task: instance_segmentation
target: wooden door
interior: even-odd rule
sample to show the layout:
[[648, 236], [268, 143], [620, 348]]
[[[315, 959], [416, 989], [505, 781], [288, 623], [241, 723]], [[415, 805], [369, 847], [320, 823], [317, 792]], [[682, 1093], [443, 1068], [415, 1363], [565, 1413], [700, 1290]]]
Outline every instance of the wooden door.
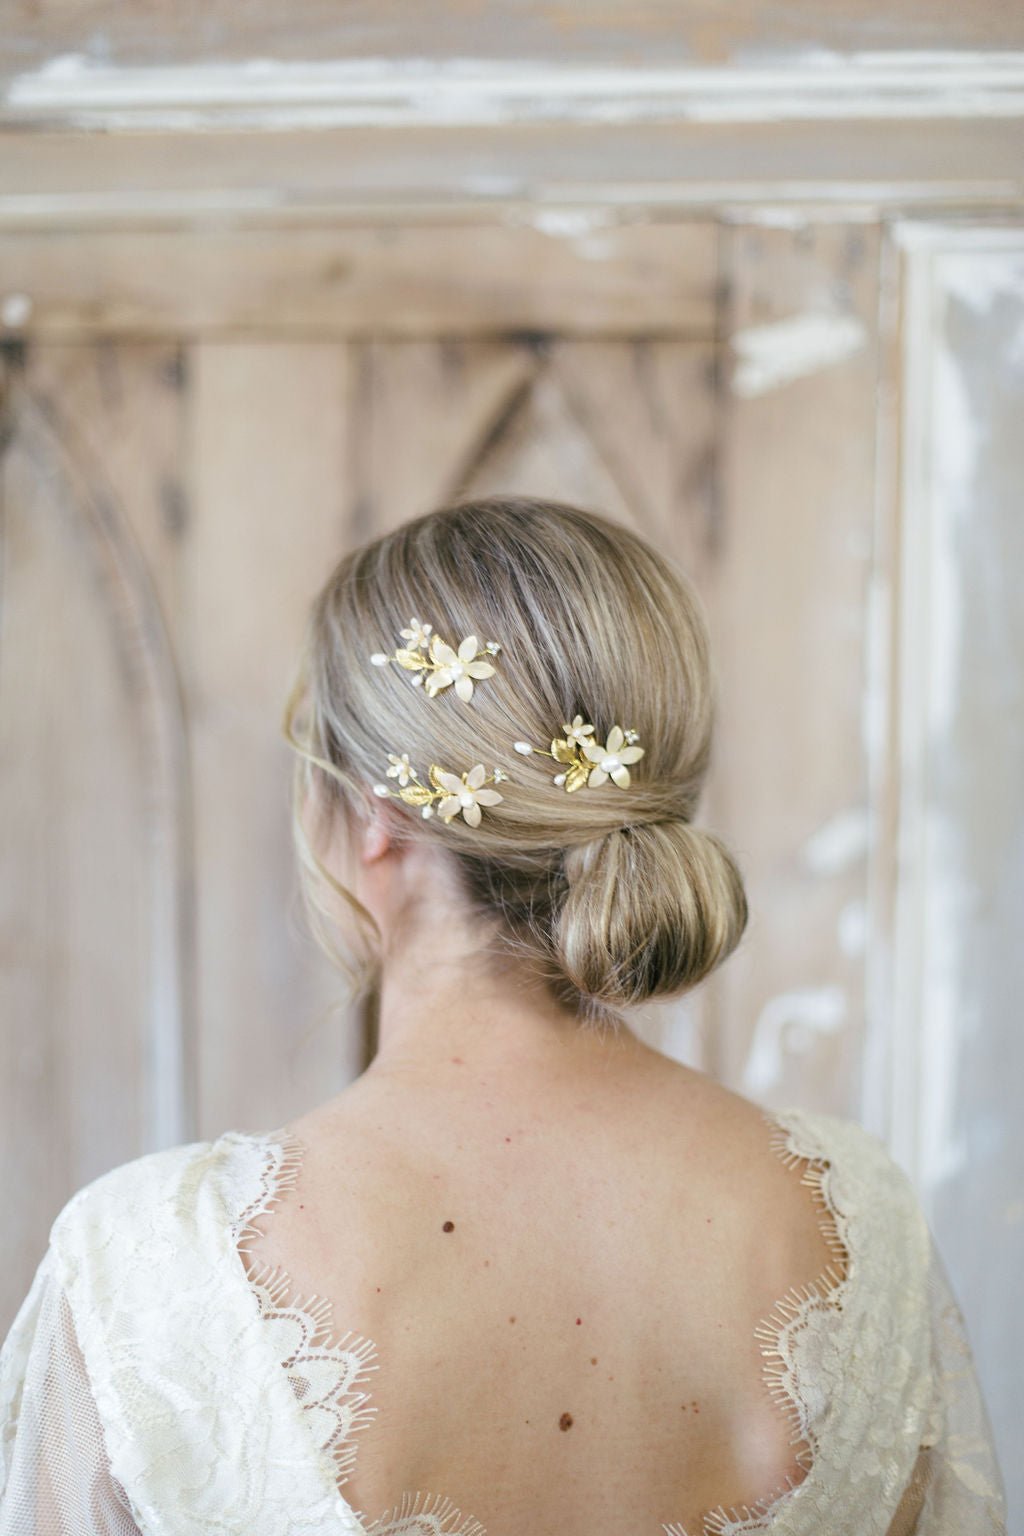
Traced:
[[[342, 550], [452, 497], [514, 489], [590, 504], [636, 527], [693, 575], [711, 614], [720, 697], [717, 749], [701, 818], [731, 839], [746, 873], [754, 915], [740, 950], [724, 971], [684, 1000], [648, 1011], [640, 1022], [658, 1044], [763, 1098], [857, 1113], [864, 1032], [867, 758], [861, 727], [872, 547], [879, 229], [810, 223], [796, 231], [678, 219], [559, 234], [471, 225], [337, 228], [229, 236], [167, 232], [5, 234], [0, 248], [8, 287], [33, 293], [31, 319], [6, 351], [4, 386], [4, 614], [0, 661], [8, 918], [1, 1121], [5, 1164], [20, 1170], [3, 1304], [11, 1315], [62, 1200], [104, 1169], [154, 1146], [278, 1123], [343, 1087], [364, 1061], [363, 1021], [349, 1017], [333, 974], [304, 931], [290, 849], [286, 792], [292, 759], [277, 726], [307, 604]], [[822, 310], [812, 337], [796, 335], [807, 306]]]

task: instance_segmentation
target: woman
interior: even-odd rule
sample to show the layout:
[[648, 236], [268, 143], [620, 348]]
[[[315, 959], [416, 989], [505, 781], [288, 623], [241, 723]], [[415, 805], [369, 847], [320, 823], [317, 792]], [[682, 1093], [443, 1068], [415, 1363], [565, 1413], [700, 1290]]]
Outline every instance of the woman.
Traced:
[[284, 728], [298, 755], [294, 820], [314, 918], [327, 917], [355, 994], [379, 987], [379, 1047], [370, 1068], [341, 1094], [273, 1132], [235, 1132], [128, 1162], [74, 1195], [54, 1224], [49, 1248], [4, 1348], [1, 1533], [359, 1533], [385, 1536], [694, 1536], [760, 1530], [799, 1536], [1002, 1532], [1003, 1490], [963, 1325], [911, 1186], [877, 1140], [852, 1121], [799, 1110], [771, 1113], [644, 1045], [626, 1020], [629, 1006], [697, 986], [739, 943], [748, 914], [740, 874], [724, 843], [692, 821], [709, 759], [712, 701], [706, 620], [690, 584], [636, 534], [569, 505], [496, 497], [437, 509], [344, 558], [317, 596]]

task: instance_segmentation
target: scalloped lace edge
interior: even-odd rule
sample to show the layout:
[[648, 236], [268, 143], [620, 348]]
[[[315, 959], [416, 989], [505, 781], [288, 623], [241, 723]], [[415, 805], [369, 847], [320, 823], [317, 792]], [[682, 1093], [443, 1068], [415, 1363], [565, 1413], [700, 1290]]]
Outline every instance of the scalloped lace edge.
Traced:
[[[737, 1536], [766, 1531], [811, 1479], [818, 1461], [818, 1443], [809, 1408], [798, 1396], [797, 1383], [803, 1375], [795, 1367], [810, 1312], [820, 1310], [841, 1313], [853, 1279], [853, 1253], [848, 1234], [848, 1217], [836, 1203], [831, 1190], [831, 1160], [824, 1154], [808, 1151], [801, 1141], [802, 1124], [797, 1111], [760, 1109], [769, 1130], [769, 1147], [789, 1169], [802, 1161], [807, 1164], [799, 1182], [811, 1189], [820, 1232], [834, 1259], [808, 1284], [790, 1287], [753, 1330], [764, 1357], [762, 1376], [771, 1398], [789, 1420], [792, 1431], [790, 1445], [798, 1447], [793, 1456], [805, 1475], [797, 1481], [791, 1475], [754, 1503], [719, 1507], [704, 1513], [700, 1536]], [[682, 1525], [664, 1526], [665, 1536], [690, 1536]]]
[[[332, 1301], [316, 1293], [302, 1299], [284, 1266], [257, 1263], [252, 1245], [265, 1234], [255, 1225], [296, 1186], [306, 1150], [305, 1143], [286, 1126], [250, 1137], [263, 1151], [258, 1193], [231, 1224], [231, 1234], [265, 1322], [289, 1321], [302, 1341], [280, 1359], [302, 1409], [328, 1415], [329, 1433], [314, 1430], [314, 1441], [330, 1458], [338, 1488], [352, 1476], [358, 1447], [352, 1437], [374, 1419], [377, 1410], [359, 1384], [378, 1367], [376, 1343], [352, 1330], [335, 1339]], [[771, 1398], [790, 1421], [794, 1458], [805, 1474], [799, 1481], [790, 1476], [752, 1504], [719, 1506], [704, 1513], [699, 1536], [738, 1536], [765, 1531], [812, 1478], [818, 1455], [817, 1438], [808, 1407], [795, 1390], [800, 1374], [794, 1367], [810, 1313], [821, 1308], [840, 1313], [853, 1277], [854, 1259], [848, 1235], [848, 1216], [836, 1205], [830, 1186], [831, 1159], [801, 1145], [799, 1112], [760, 1110], [769, 1130], [769, 1147], [789, 1167], [806, 1162], [800, 1182], [811, 1189], [821, 1234], [834, 1258], [812, 1282], [790, 1288], [758, 1323], [754, 1331], [764, 1357], [763, 1378]], [[485, 1527], [473, 1517], [465, 1517], [448, 1497], [404, 1492], [399, 1504], [369, 1524], [339, 1496], [338, 1511], [355, 1518], [363, 1536], [418, 1536], [408, 1522], [419, 1518], [424, 1536], [488, 1536]], [[332, 1364], [336, 1370], [327, 1391], [311, 1397], [309, 1367], [330, 1378]], [[661, 1524], [664, 1536], [691, 1536], [680, 1523]]]

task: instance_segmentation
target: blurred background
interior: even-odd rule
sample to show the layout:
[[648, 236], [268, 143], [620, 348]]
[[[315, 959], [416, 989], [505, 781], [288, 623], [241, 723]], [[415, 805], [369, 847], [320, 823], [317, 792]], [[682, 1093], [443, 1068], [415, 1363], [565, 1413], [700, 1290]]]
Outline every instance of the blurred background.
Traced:
[[5, 1263], [0, 1280], [0, 1336], [8, 1329], [64, 1200], [107, 1168], [164, 1145], [275, 1125], [342, 1090], [374, 1051], [373, 1006], [353, 1010], [305, 928], [289, 837], [290, 752], [278, 724], [309, 601], [343, 550], [447, 500], [503, 490], [577, 501], [635, 526], [693, 576], [712, 620], [719, 707], [714, 759], [700, 819], [729, 839], [746, 874], [752, 918], [739, 952], [696, 992], [637, 1021], [651, 1042], [769, 1106], [805, 1105], [858, 1119], [883, 1139], [916, 1185], [966, 1317], [1018, 1521], [1024, 1502], [1016, 1435], [1024, 1399], [1024, 1027], [1024, 11], [987, 0], [838, 0], [833, 6], [665, 0], [586, 5], [531, 0], [143, 5], [120, 0], [7, 0], [0, 53], [0, 1115]]

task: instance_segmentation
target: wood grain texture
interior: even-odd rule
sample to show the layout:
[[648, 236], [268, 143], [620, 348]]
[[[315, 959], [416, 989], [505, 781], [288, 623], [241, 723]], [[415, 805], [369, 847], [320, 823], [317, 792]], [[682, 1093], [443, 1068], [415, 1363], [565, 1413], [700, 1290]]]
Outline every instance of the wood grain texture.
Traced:
[[816, 205], [818, 211], [926, 207], [1020, 207], [1024, 197], [1024, 120], [966, 114], [927, 120], [802, 121], [710, 122], [571, 124], [297, 130], [208, 132], [70, 132], [61, 130], [0, 133], [0, 226], [131, 226], [198, 222], [212, 232], [244, 219], [268, 225], [335, 220], [405, 220], [481, 214], [531, 224], [561, 212], [669, 212], [717, 213], [734, 205]]
[[857, 1114], [863, 1033], [866, 860], [871, 831], [863, 721], [867, 680], [867, 611], [873, 528], [878, 230], [812, 226], [796, 231], [735, 227], [727, 239], [728, 301], [722, 329], [727, 352], [722, 402], [721, 548], [710, 592], [717, 623], [721, 706], [713, 805], [735, 835], [748, 872], [753, 914], [746, 941], [720, 980], [727, 1028], [715, 1070], [759, 1099], [781, 1103], [814, 1101], [837, 1113]]
[[7, 877], [3, 884], [3, 1012], [0, 1132], [4, 1168], [16, 1170], [20, 1196], [5, 1221], [10, 1261], [3, 1275], [0, 1311], [9, 1320], [46, 1245], [49, 1224], [65, 1200], [82, 1184], [160, 1139], [180, 1137], [176, 991], [180, 975], [177, 917], [177, 721], [159, 626], [114, 489], [48, 385], [31, 367], [10, 379], [2, 470], [4, 599], [0, 645], [0, 707], [5, 743], [0, 798]]
[[289, 790], [293, 757], [278, 728], [309, 602], [350, 538], [353, 375], [346, 348], [325, 345], [293, 346], [273, 343], [198, 345], [188, 361], [190, 528], [185, 554], [181, 625], [182, 673], [191, 729], [199, 916], [198, 990], [201, 1134], [277, 1124], [340, 1088], [353, 1074], [363, 1043], [344, 1015], [327, 1011], [339, 1000], [340, 985], [303, 926], [291, 841]]
[[665, 225], [638, 221], [617, 225], [583, 219], [546, 230], [486, 223], [405, 228], [388, 223], [361, 228], [135, 230], [0, 232], [0, 269], [6, 294], [23, 294], [30, 308], [22, 333], [41, 336], [126, 335], [281, 335], [319, 339], [329, 336], [429, 336], [529, 330], [621, 335], [648, 331], [709, 336], [714, 332], [714, 223], [694, 220]]
[[323, 0], [303, 0], [283, 11], [268, 0], [240, 9], [228, 0], [211, 0], [199, 14], [194, 8], [161, 9], [120, 6], [101, 0], [9, 0], [0, 63], [4, 75], [39, 66], [54, 55], [76, 53], [127, 65], [214, 60], [420, 57], [427, 59], [489, 56], [506, 59], [559, 58], [596, 62], [718, 62], [752, 55], [770, 57], [812, 47], [843, 50], [870, 46], [893, 49], [1008, 48], [1024, 46], [1024, 20], [1014, 8], [989, 0], [953, 10], [941, 0], [903, 0], [897, 12], [872, 0], [847, 0], [825, 9], [809, 0], [795, 0], [769, 10], [755, 0], [741, 0], [724, 9], [705, 0], [646, 0], [634, 5], [549, 3], [544, 0], [505, 0], [486, 6], [454, 0], [431, 0], [412, 9], [396, 0], [338, 6]]

